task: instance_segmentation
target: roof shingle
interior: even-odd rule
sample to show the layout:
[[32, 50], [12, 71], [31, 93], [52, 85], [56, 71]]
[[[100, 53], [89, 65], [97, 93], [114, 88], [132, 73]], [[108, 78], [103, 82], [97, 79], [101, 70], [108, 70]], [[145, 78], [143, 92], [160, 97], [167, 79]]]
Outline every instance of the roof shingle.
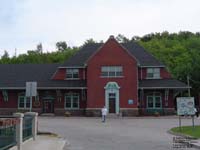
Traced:
[[54, 88], [58, 87], [63, 88], [70, 88], [74, 87], [75, 88], [79, 88], [86, 87], [86, 82], [81, 80], [55, 80], [51, 80], [52, 75], [54, 74], [58, 66], [60, 66], [60, 64], [1, 64], [0, 67], [1, 71], [0, 76], [0, 88], [5, 89], [12, 89], [25, 88], [26, 82], [29, 81], [36, 81], [39, 89], [42, 88]]
[[[155, 57], [146, 51], [143, 47], [138, 44], [134, 42], [129, 42], [127, 43], [121, 43], [122, 47], [123, 47], [129, 51], [137, 60], [140, 66], [146, 66], [144, 67], [153, 66], [160, 66], [164, 67], [163, 63], [159, 62]], [[82, 47], [77, 53], [64, 63], [61, 67], [85, 67], [85, 65], [90, 56], [91, 56], [104, 44], [102, 43], [89, 43]]]
[[168, 89], [172, 88], [176, 88], [174, 89], [180, 88], [184, 89], [191, 88], [189, 87], [184, 83], [175, 79], [146, 79], [144, 80], [140, 80], [139, 83], [139, 88], [142, 89], [153, 89], [151, 88], [155, 89], [158, 88], [156, 89], [170, 88]]

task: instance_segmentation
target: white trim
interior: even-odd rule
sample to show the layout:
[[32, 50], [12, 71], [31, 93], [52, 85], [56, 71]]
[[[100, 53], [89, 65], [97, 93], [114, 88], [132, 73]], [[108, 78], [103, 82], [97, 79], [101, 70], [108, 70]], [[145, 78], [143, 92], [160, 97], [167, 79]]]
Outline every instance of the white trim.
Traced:
[[[162, 95], [159, 91], [158, 93], [159, 93], [161, 94], [159, 96], [154, 94], [156, 93], [158, 92], [154, 92], [153, 92], [153, 95], [147, 95], [146, 98], [146, 108], [149, 109], [162, 109], [163, 108], [162, 105]], [[153, 99], [152, 98], [153, 102], [153, 107], [149, 107], [148, 104], [148, 97], [152, 97]], [[156, 106], [156, 97], [159, 97], [160, 99], [160, 107], [156, 107], [155, 104]]]
[[[27, 97], [24, 95], [18, 95], [18, 109], [21, 110], [29, 110], [31, 106], [31, 100], [29, 100], [30, 102], [30, 107], [28, 107], [26, 106], [27, 102]], [[24, 107], [20, 107], [20, 98], [23, 98], [24, 103]]]
[[[160, 68], [158, 67], [154, 68], [148, 67], [146, 70], [146, 79], [161, 79], [161, 77]], [[153, 76], [151, 77], [149, 77], [149, 74]], [[151, 71], [151, 72], [150, 73], [150, 71]], [[156, 76], [157, 75], [159, 76]]]
[[[75, 80], [73, 79], [79, 80], [80, 78], [80, 73], [79, 75], [80, 72], [78, 68], [67, 68], [65, 71], [65, 80], [69, 80], [67, 79], [71, 80]], [[70, 75], [72, 77], [69, 78], [66, 76]], [[73, 76], [78, 75], [78, 77], [77, 78]]]
[[[115, 113], [118, 114], [119, 114], [120, 109], [119, 94], [120, 94], [119, 91], [120, 88], [118, 84], [116, 83], [118, 82], [108, 82], [104, 88], [105, 90], [105, 105], [108, 111], [109, 114], [109, 94], [111, 93], [115, 93]], [[115, 85], [113, 86], [115, 87], [111, 86], [112, 87], [114, 88], [110, 88], [110, 86], [111, 85]]]
[[159, 68], [157, 67], [161, 68], [165, 68], [165, 65], [162, 65], [158, 66], [139, 66], [142, 68]]
[[[67, 110], [79, 110], [80, 106], [80, 93], [73, 92], [71, 93], [65, 93], [64, 96], [64, 109]], [[74, 103], [73, 94], [76, 94], [77, 94], [78, 98], [78, 107], [73, 107], [73, 101]], [[73, 95], [70, 95], [70, 101], [71, 107], [66, 107], [66, 100], [67, 94], [71, 94]]]

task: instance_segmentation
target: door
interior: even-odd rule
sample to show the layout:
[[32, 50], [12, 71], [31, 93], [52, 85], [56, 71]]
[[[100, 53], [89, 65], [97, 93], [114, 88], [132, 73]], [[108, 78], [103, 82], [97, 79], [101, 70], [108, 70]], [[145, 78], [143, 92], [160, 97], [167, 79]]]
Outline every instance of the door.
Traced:
[[119, 85], [115, 82], [108, 82], [104, 88], [105, 90], [105, 105], [108, 110], [108, 113], [112, 113], [119, 114], [120, 109], [119, 98], [120, 93], [119, 90], [120, 89]]
[[50, 100], [45, 100], [43, 104], [43, 109], [44, 113], [53, 113], [53, 102]]
[[114, 93], [109, 93], [109, 113], [116, 113], [116, 94]]

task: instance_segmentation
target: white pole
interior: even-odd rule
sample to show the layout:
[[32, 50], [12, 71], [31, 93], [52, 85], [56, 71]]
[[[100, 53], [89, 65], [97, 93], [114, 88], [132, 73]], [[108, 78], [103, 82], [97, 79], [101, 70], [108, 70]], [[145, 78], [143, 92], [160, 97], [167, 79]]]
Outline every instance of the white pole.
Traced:
[[30, 89], [30, 113], [32, 110], [32, 84], [31, 82]]

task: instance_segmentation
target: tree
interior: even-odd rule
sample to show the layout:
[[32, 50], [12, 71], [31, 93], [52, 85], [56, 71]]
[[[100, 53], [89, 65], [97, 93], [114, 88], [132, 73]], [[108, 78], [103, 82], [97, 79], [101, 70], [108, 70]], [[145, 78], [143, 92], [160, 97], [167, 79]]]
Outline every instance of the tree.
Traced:
[[43, 48], [42, 43], [39, 43], [36, 47], [36, 52], [37, 52], [41, 54], [42, 54], [43, 50]]
[[116, 38], [117, 41], [121, 43], [128, 43], [130, 40], [128, 38], [121, 34], [118, 34], [118, 36]]
[[5, 59], [9, 58], [9, 55], [7, 51], [5, 50], [4, 49], [4, 53], [1, 58], [1, 59]]
[[65, 41], [61, 41], [56, 43], [56, 47], [58, 51], [63, 51], [67, 49], [68, 48], [66, 42]]
[[86, 40], [83, 45], [84, 46], [88, 44], [98, 43], [95, 41], [93, 41], [95, 40], [91, 38], [87, 40]]

